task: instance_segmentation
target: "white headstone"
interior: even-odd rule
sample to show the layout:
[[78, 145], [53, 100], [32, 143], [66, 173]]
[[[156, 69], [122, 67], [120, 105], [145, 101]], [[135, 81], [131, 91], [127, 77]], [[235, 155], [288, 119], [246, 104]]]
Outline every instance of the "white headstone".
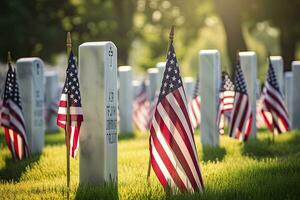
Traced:
[[140, 89], [141, 85], [141, 81], [135, 80], [132, 81], [133, 93], [133, 98], [137, 95]]
[[300, 80], [300, 61], [293, 61], [292, 64], [293, 82], [292, 86], [293, 88], [293, 96], [292, 115], [292, 122], [293, 128], [300, 129]]
[[257, 79], [256, 82], [256, 99], [259, 99], [260, 98], [261, 90], [261, 84], [259, 79]]
[[292, 117], [293, 117], [293, 85], [293, 72], [286, 72], [284, 73], [285, 81], [284, 86], [285, 86], [284, 90], [285, 92], [284, 96], [285, 100], [285, 104], [286, 104], [290, 121], [292, 127], [293, 127], [292, 123], [293, 121]]
[[201, 88], [200, 92], [201, 100], [201, 119], [200, 134], [203, 147], [204, 146], [215, 146], [219, 145], [219, 135], [217, 126], [216, 122], [217, 116], [217, 111], [218, 99], [220, 83], [221, 72], [220, 63], [220, 54], [218, 50], [201, 50], [199, 54], [199, 60], [200, 82]]
[[39, 58], [34, 57], [32, 58], [22, 58], [17, 61], [17, 74], [19, 86], [21, 101], [22, 105], [26, 131], [28, 142], [29, 149], [30, 153], [41, 153], [43, 149], [45, 141], [44, 138], [44, 130], [45, 132], [44, 123], [44, 65], [43, 61]]
[[82, 125], [80, 137], [80, 151], [79, 180], [80, 184], [102, 185], [109, 182], [112, 183], [117, 183], [117, 49], [113, 42], [87, 42], [79, 46], [79, 65], [80, 85], [82, 101], [82, 106], [84, 114], [84, 122]]
[[148, 91], [148, 95], [150, 96], [148, 96], [151, 102], [154, 98], [156, 93], [160, 88], [159, 87], [158, 81], [159, 83], [159, 72], [157, 68], [150, 68], [147, 70], [149, 83]]
[[119, 76], [119, 101], [120, 121], [120, 133], [123, 134], [127, 133], [131, 133], [133, 132], [132, 119], [132, 113], [133, 97], [132, 76], [132, 70], [131, 66], [121, 66], [118, 68]]
[[256, 92], [257, 84], [256, 86], [257, 76], [257, 60], [255, 52], [251, 51], [247, 51], [249, 52], [241, 52], [239, 53], [241, 66], [242, 69], [245, 77], [247, 87], [247, 91], [251, 102], [252, 112], [252, 126], [251, 131], [250, 138], [252, 138], [256, 137], [256, 97]]
[[59, 129], [57, 125], [57, 115], [50, 109], [53, 109], [55, 103], [58, 103], [59, 99], [59, 77], [57, 72], [55, 71], [47, 71], [49, 72], [45, 72], [45, 91], [44, 89], [45, 97], [45, 103], [46, 121], [45, 119], [46, 131], [49, 132], [57, 132]]
[[184, 77], [183, 80], [183, 84], [185, 92], [187, 98], [187, 102], [191, 102], [190, 101], [192, 98], [194, 92], [195, 82], [194, 84], [194, 79], [191, 77]]
[[274, 69], [276, 76], [279, 86], [281, 92], [283, 95], [283, 82], [284, 84], [283, 79], [283, 60], [281, 56], [271, 56], [271, 59], [270, 57], [272, 64], [272, 65]]
[[163, 76], [165, 70], [166, 62], [160, 62], [156, 64], [156, 68], [158, 69], [159, 77], [158, 79], [159, 87], [160, 88], [162, 82]]

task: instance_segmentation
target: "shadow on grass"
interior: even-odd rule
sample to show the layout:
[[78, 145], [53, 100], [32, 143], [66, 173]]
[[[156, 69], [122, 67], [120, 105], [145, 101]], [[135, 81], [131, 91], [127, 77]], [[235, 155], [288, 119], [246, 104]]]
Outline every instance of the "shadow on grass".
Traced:
[[118, 200], [118, 190], [116, 186], [114, 185], [95, 186], [91, 185], [82, 185], [80, 184], [77, 189], [75, 197], [76, 200], [85, 199], [99, 199], [106, 200], [104, 199], [113, 200]]
[[120, 134], [119, 132], [118, 139], [119, 141], [133, 139], [137, 136], [136, 135], [134, 132], [131, 132], [127, 133], [122, 133]]
[[11, 156], [11, 155], [6, 158], [5, 161], [5, 166], [4, 168], [0, 170], [0, 180], [10, 181], [17, 182], [19, 181], [23, 173], [24, 172], [25, 172], [27, 167], [29, 167], [40, 160], [40, 154], [34, 154], [36, 155], [31, 155], [29, 159], [18, 160], [14, 160]]
[[213, 147], [205, 146], [207, 147], [203, 147], [203, 156], [202, 160], [205, 162], [210, 161], [219, 161], [223, 160], [224, 156], [226, 155], [226, 151], [225, 148], [221, 147]]
[[[272, 136], [271, 132], [269, 137], [266, 137], [262, 139], [254, 139], [247, 141], [242, 149], [242, 153], [243, 155], [252, 157], [258, 159], [268, 158], [279, 157], [283, 157], [292, 154], [299, 153], [300, 151], [300, 134], [295, 132], [290, 132], [292, 133], [285, 133], [281, 135], [275, 136], [275, 141], [273, 142]], [[284, 137], [284, 134], [291, 134], [291, 137], [283, 139], [279, 137]]]

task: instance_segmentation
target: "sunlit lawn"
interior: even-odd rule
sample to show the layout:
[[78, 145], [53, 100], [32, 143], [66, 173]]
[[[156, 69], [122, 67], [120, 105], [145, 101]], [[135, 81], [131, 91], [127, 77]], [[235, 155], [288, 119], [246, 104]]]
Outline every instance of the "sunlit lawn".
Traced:
[[[195, 138], [201, 163], [201, 167], [204, 178], [205, 190], [204, 194], [166, 196], [152, 170], [150, 186], [146, 183], [146, 177], [149, 153], [148, 148], [148, 134], [137, 133], [134, 137], [119, 138], [118, 149], [118, 189], [110, 187], [78, 187], [78, 160], [71, 160], [71, 198], [88, 199], [184, 199], [300, 199], [300, 132], [294, 132], [280, 135], [275, 138], [275, 144], [271, 143], [271, 135], [266, 131], [260, 131], [258, 140], [250, 141], [244, 144], [224, 136], [221, 139], [219, 148], [207, 149], [203, 151], [197, 134]], [[64, 138], [64, 134], [46, 134], [46, 147], [42, 154], [33, 156], [28, 160], [16, 162], [12, 159], [5, 143], [2, 131], [0, 137], [0, 199], [59, 199], [66, 198], [66, 168]]]

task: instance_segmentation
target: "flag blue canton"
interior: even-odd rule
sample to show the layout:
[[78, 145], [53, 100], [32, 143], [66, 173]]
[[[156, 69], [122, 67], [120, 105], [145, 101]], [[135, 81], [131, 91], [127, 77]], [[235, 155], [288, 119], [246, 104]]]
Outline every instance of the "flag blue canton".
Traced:
[[62, 93], [67, 94], [68, 94], [68, 100], [69, 106], [80, 107], [81, 107], [81, 98], [79, 89], [78, 72], [76, 65], [76, 58], [71, 50], [70, 54], [68, 64], [66, 81], [63, 89]]
[[159, 100], [160, 100], [167, 95], [178, 88], [183, 86], [182, 83], [181, 77], [179, 75], [179, 65], [176, 57], [174, 48], [172, 43], [171, 43], [167, 57], [166, 68], [165, 70], [161, 88], [160, 93]]
[[247, 94], [247, 91], [246, 84], [242, 70], [240, 64], [237, 64], [236, 68], [235, 81], [235, 91], [238, 92], [245, 94]]
[[229, 76], [228, 73], [224, 72], [222, 74], [222, 82], [220, 90], [221, 92], [224, 91], [234, 91], [235, 89], [234, 85]]
[[9, 69], [7, 75], [7, 77], [5, 87], [4, 96], [3, 101], [5, 102], [9, 100], [13, 101], [20, 109], [22, 109], [21, 104], [19, 93], [18, 84], [16, 80], [16, 73], [13, 69], [10, 63], [9, 65]]
[[269, 67], [267, 77], [267, 82], [275, 89], [280, 93], [279, 87], [276, 77], [274, 69], [272, 64], [270, 60], [269, 61]]

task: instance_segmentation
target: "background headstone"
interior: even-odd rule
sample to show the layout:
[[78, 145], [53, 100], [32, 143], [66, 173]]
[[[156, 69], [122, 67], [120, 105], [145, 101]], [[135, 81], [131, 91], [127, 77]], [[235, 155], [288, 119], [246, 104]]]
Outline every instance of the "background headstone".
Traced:
[[57, 125], [57, 114], [51, 110], [55, 108], [54, 104], [56, 103], [57, 104], [59, 100], [61, 91], [59, 91], [59, 77], [57, 72], [55, 71], [47, 71], [49, 72], [45, 72], [45, 88], [44, 92], [45, 98], [45, 106], [44, 104], [45, 109], [46, 121], [45, 119], [46, 131], [49, 132], [57, 132], [59, 129]]
[[292, 62], [293, 84], [292, 83], [293, 91], [293, 95], [292, 93], [293, 98], [292, 113], [292, 122], [293, 128], [300, 129], [300, 80], [300, 61], [294, 61]]
[[163, 77], [164, 72], [165, 70], [166, 62], [160, 62], [156, 64], [156, 69], [157, 67], [159, 75], [158, 82], [159, 86], [158, 88], [160, 89]]
[[292, 120], [293, 114], [293, 72], [285, 72], [284, 75], [285, 80], [284, 82], [285, 90], [284, 88], [285, 93], [284, 96], [285, 100], [285, 104], [286, 104], [290, 121], [292, 127], [293, 127], [293, 123], [292, 125], [293, 119]]
[[217, 124], [216, 125], [218, 99], [220, 83], [221, 72], [220, 63], [220, 54], [218, 50], [201, 50], [199, 54], [199, 61], [200, 81], [201, 89], [200, 93], [201, 99], [201, 119], [200, 134], [203, 147], [204, 146], [215, 146], [219, 145], [219, 134]]
[[44, 130], [45, 132], [44, 123], [44, 64], [42, 60], [38, 58], [32, 57], [34, 58], [24, 58], [18, 59], [16, 64], [17, 68], [17, 77], [19, 85], [20, 95], [23, 112], [28, 143], [30, 153], [41, 153], [43, 149], [45, 141], [44, 136]]
[[187, 99], [188, 104], [192, 98], [194, 92], [195, 82], [194, 84], [194, 79], [191, 77], [184, 77], [183, 80], [183, 84], [185, 91]]
[[160, 87], [159, 89], [159, 72], [157, 68], [150, 68], [147, 70], [149, 83], [148, 92], [147, 92], [149, 96], [148, 97], [151, 102], [154, 98], [157, 91], [159, 91]]
[[84, 116], [84, 121], [81, 128], [80, 141], [79, 180], [80, 184], [101, 185], [108, 182], [117, 183], [117, 49], [113, 42], [89, 42], [80, 45], [79, 50], [80, 90], [81, 88], [82, 105]]
[[241, 66], [242, 69], [244, 74], [247, 86], [247, 91], [251, 102], [252, 114], [252, 124], [251, 133], [249, 137], [252, 138], [256, 137], [256, 97], [257, 91], [256, 93], [257, 83], [256, 85], [257, 77], [257, 60], [255, 52], [251, 51], [247, 51], [249, 52], [241, 52], [239, 53]]
[[283, 60], [281, 56], [272, 56], [270, 57], [272, 64], [272, 65], [274, 69], [276, 76], [279, 86], [281, 93], [282, 95], [283, 93], [283, 88], [284, 90], [283, 85], [284, 81], [283, 80]]
[[132, 70], [131, 66], [121, 66], [118, 68], [119, 76], [119, 101], [120, 123], [120, 133], [122, 134], [127, 133], [131, 133], [133, 132], [132, 119], [132, 113], [133, 97], [132, 76]]
[[132, 81], [133, 95], [133, 101], [135, 97], [138, 93], [140, 89], [142, 83], [140, 83], [142, 82], [138, 80], [134, 80]]

